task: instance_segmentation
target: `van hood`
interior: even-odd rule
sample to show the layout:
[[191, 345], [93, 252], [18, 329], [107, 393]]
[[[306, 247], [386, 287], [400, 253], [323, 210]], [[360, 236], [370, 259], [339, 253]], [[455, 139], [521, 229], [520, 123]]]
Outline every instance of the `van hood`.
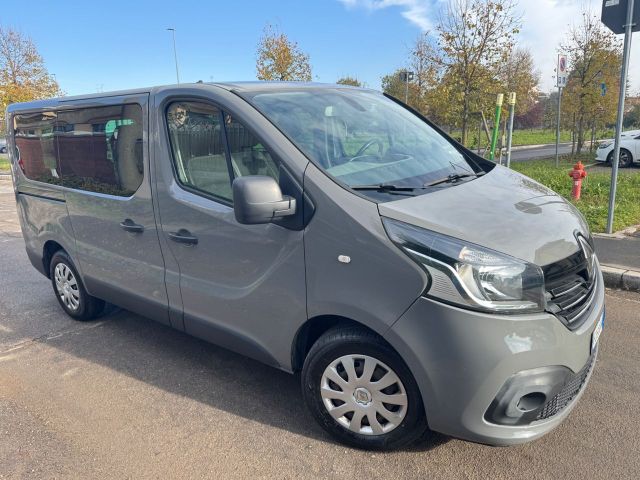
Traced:
[[589, 230], [584, 218], [572, 204], [546, 187], [529, 178], [504, 167], [496, 166], [488, 173], [476, 179], [419, 196], [379, 204], [379, 212], [383, 216], [444, 234], [498, 251], [540, 266], [546, 265], [568, 257], [580, 249], [575, 233], [581, 233], [588, 239]]

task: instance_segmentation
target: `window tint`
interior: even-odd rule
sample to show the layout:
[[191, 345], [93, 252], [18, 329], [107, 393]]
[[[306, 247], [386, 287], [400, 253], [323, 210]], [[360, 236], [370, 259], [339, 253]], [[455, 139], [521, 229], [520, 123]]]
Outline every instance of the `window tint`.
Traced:
[[222, 115], [221, 111], [211, 105], [193, 102], [180, 102], [171, 104], [167, 111], [167, 122], [175, 166], [179, 181], [184, 185], [221, 198], [229, 201], [232, 199], [231, 182], [223, 140]]
[[20, 167], [27, 178], [53, 184], [61, 184], [60, 173], [60, 165], [58, 160], [57, 151], [54, 140], [54, 127], [56, 119], [56, 112], [40, 112], [29, 114], [14, 115], [14, 130], [16, 151], [15, 156]]
[[230, 114], [225, 114], [225, 126], [234, 177], [253, 175], [262, 175], [271, 176], [278, 181], [278, 167], [270, 154], [254, 135], [239, 122], [233, 118]]
[[137, 190], [143, 180], [143, 143], [142, 110], [139, 105], [127, 104], [59, 112], [55, 130], [63, 184], [68, 187], [120, 196], [130, 196]]

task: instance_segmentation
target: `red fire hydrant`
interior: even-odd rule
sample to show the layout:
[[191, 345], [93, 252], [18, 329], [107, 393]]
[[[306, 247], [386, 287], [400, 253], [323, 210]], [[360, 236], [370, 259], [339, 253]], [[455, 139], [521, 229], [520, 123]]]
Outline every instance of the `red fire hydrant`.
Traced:
[[586, 177], [587, 173], [584, 169], [584, 167], [580, 160], [574, 166], [572, 170], [569, 173], [569, 177], [573, 178], [572, 199], [579, 200], [581, 195], [582, 179]]

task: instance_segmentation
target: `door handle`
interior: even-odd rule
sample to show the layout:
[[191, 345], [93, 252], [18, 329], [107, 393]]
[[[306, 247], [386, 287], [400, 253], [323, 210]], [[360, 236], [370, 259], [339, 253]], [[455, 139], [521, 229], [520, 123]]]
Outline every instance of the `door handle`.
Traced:
[[124, 221], [120, 223], [120, 227], [124, 229], [125, 231], [135, 233], [142, 233], [144, 230], [144, 226], [139, 224], [137, 224], [132, 220], [128, 218], [124, 220]]
[[198, 241], [197, 237], [193, 236], [187, 229], [181, 229], [177, 232], [169, 232], [168, 235], [170, 239], [178, 243], [189, 245], [197, 245]]

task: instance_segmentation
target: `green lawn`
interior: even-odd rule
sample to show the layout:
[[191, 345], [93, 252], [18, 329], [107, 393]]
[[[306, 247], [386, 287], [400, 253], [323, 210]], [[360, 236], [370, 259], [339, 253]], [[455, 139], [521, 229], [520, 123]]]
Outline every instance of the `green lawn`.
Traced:
[[7, 172], [10, 170], [10, 166], [7, 155], [5, 154], [0, 154], [0, 172]]
[[[556, 135], [555, 130], [531, 129], [525, 129], [521, 130], [514, 130], [513, 135], [512, 142], [512, 146], [549, 144], [555, 143]], [[571, 142], [571, 132], [567, 131], [562, 131], [560, 137], [560, 142]]]
[[[588, 174], [583, 183], [581, 200], [572, 202], [583, 214], [587, 220], [593, 232], [604, 232], [606, 228], [610, 182], [610, 170], [591, 171], [587, 169]], [[640, 224], [640, 169], [636, 167], [629, 169], [620, 169], [617, 191], [614, 224], [614, 232], [629, 226]], [[512, 163], [513, 169], [530, 177], [545, 185], [568, 199], [571, 198], [572, 183], [568, 174], [576, 160], [568, 156], [561, 159], [560, 166], [556, 168], [553, 159], [545, 159], [536, 161]], [[589, 161], [593, 155], [584, 155], [583, 162]]]
[[[512, 146], [536, 145], [549, 144], [555, 143], [556, 135], [555, 129], [519, 129], [513, 131]], [[477, 148], [477, 144], [476, 146], [478, 131], [469, 131], [469, 138], [470, 148]], [[613, 131], [601, 131], [596, 133], [596, 140], [613, 137]], [[560, 137], [560, 142], [571, 142], [571, 131], [562, 131]], [[460, 137], [460, 131], [453, 131], [450, 135], [454, 138]], [[486, 137], [483, 132], [481, 139], [486, 144]]]

